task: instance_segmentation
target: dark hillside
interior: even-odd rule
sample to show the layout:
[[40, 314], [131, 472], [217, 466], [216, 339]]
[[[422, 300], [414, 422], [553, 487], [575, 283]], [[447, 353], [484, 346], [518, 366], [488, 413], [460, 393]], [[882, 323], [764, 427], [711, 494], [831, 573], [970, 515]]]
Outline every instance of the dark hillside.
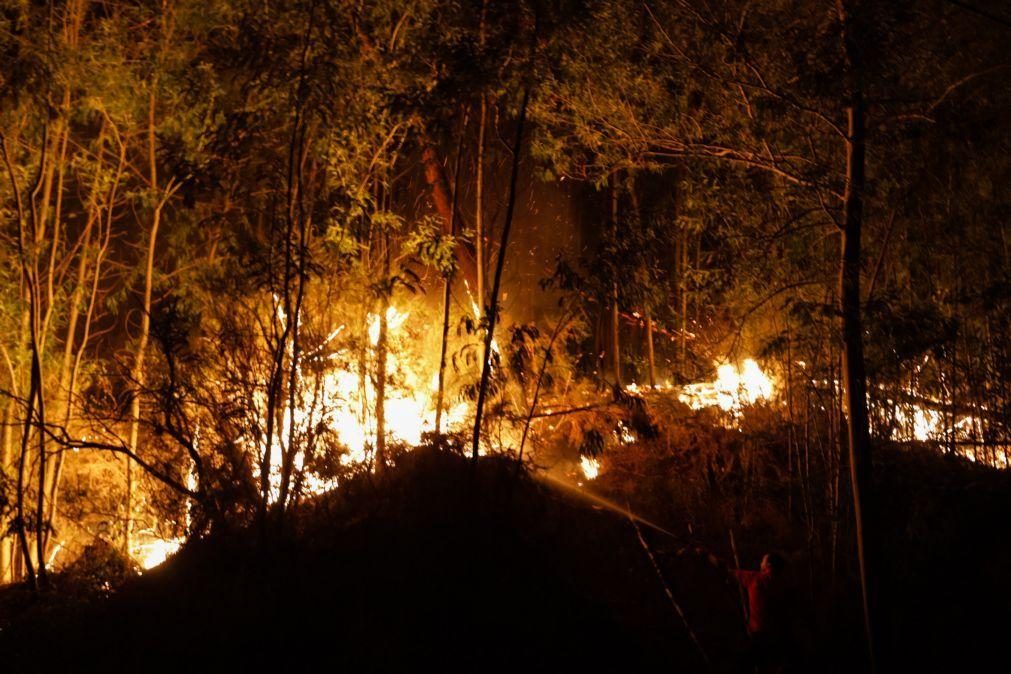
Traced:
[[[236, 671], [269, 667], [278, 671], [531, 670], [587, 671], [733, 671], [745, 642], [735, 590], [694, 555], [680, 553], [693, 540], [673, 540], [645, 527], [643, 533], [714, 667], [708, 670], [665, 594], [629, 520], [515, 471], [515, 465], [495, 458], [481, 461], [476, 469], [457, 456], [420, 450], [406, 457], [381, 483], [362, 479], [302, 509], [281, 541], [261, 552], [250, 534], [240, 532], [193, 543], [164, 566], [128, 582], [108, 599], [28, 602], [18, 589], [7, 589], [2, 606], [21, 615], [0, 632], [0, 648], [12, 671]], [[1008, 509], [1007, 476], [923, 452], [888, 452], [880, 475], [892, 533], [889, 561], [901, 583], [894, 585], [899, 644], [920, 643], [916, 671], [944, 671], [954, 663], [987, 657], [997, 649], [1002, 622], [984, 623], [983, 612], [1008, 606], [1008, 538], [995, 524]], [[844, 579], [834, 608], [797, 604], [807, 628], [798, 650], [796, 671], [847, 671], [860, 654], [851, 651], [860, 623], [845, 598], [856, 589]], [[749, 530], [741, 529], [742, 562], [751, 564]], [[44, 669], [33, 666], [39, 649], [46, 654]]]
[[538, 667], [609, 670], [663, 667], [694, 671], [701, 665], [674, 617], [627, 520], [570, 502], [499, 461], [482, 461], [473, 484], [468, 463], [450, 455], [419, 453], [407, 457], [382, 486], [348, 485], [344, 494], [318, 503], [299, 516], [298, 531], [259, 555], [252, 537], [242, 534], [195, 543], [164, 566], [129, 583], [112, 599], [80, 607], [29, 611], [18, 623], [5, 629], [0, 646], [17, 671], [32, 671], [34, 649], [46, 648], [48, 671], [157, 671], [191, 667], [195, 672], [216, 665], [228, 671], [272, 665], [280, 671], [437, 669], [446, 671]]

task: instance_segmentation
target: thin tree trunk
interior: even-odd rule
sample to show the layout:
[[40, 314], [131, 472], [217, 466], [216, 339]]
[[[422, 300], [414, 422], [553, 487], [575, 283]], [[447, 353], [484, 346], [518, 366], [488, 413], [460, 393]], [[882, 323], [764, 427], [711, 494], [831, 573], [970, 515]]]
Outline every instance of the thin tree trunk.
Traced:
[[[53, 231], [49, 248], [48, 265], [46, 280], [46, 310], [40, 331], [43, 352], [44, 352], [46, 337], [49, 333], [49, 324], [57, 304], [54, 300], [55, 296], [56, 273], [56, 260], [60, 248], [59, 243], [61, 232], [63, 194], [65, 181], [67, 148], [69, 141], [69, 125], [64, 118], [61, 124], [61, 131], [58, 137], [57, 146], [59, 148], [55, 168], [56, 181], [55, 200], [53, 211]], [[64, 111], [69, 107], [69, 89], [64, 96]], [[47, 211], [51, 194], [46, 196], [43, 204]]]
[[598, 311], [594, 312], [595, 319], [593, 333], [593, 352], [592, 352], [594, 371], [598, 387], [602, 389], [605, 385], [605, 349], [603, 333], [604, 310], [601, 306]]
[[[63, 415], [63, 429], [69, 429], [74, 398], [82, 359], [89, 342], [93, 318], [99, 295], [102, 263], [111, 242], [114, 208], [119, 184], [126, 162], [126, 146], [120, 143], [120, 151], [116, 171], [109, 187], [106, 205], [105, 227], [102, 227], [102, 208], [97, 202], [97, 195], [93, 193], [92, 211], [82, 236], [82, 247], [77, 285], [70, 309], [71, 315], [66, 334], [63, 369], [61, 373], [61, 389], [66, 391]], [[87, 266], [87, 257], [91, 234], [96, 222], [99, 224], [99, 235], [100, 243], [95, 254], [88, 305], [85, 313], [81, 341], [74, 354], [74, 344], [77, 330], [78, 306], [83, 298], [84, 276]], [[59, 489], [66, 452], [61, 450], [57, 455], [50, 483], [48, 512], [46, 520], [45, 550], [48, 559], [50, 538], [58, 503]], [[68, 362], [68, 355], [73, 357]]]
[[[6, 348], [1, 348], [10, 378], [10, 391], [12, 395], [8, 397], [3, 414], [3, 426], [0, 430], [0, 469], [4, 477], [10, 477], [15, 466], [14, 453], [14, 437], [15, 411], [19, 397], [20, 379], [19, 374], [9, 353]], [[17, 552], [17, 530], [15, 526], [12, 536], [0, 535], [0, 584], [17, 580], [19, 574]], [[17, 341], [19, 346], [25, 341], [24, 330], [18, 330]]]
[[858, 97], [847, 107], [848, 129], [847, 152], [847, 185], [845, 195], [839, 284], [843, 327], [843, 381], [846, 398], [850, 472], [865, 625], [872, 670], [876, 662], [877, 645], [874, 636], [876, 632], [877, 553], [878, 543], [875, 528], [872, 488], [872, 454], [868, 424], [866, 378], [863, 349], [863, 335], [860, 299], [862, 204], [865, 176], [864, 114], [863, 101]]
[[[462, 223], [463, 218], [459, 212], [453, 216], [455, 197], [451, 190], [442, 164], [439, 159], [437, 150], [432, 140], [427, 138], [422, 138], [425, 144], [422, 154], [422, 162], [425, 168], [425, 179], [431, 191], [432, 198], [438, 214], [442, 217], [445, 235], [451, 234], [450, 223], [456, 220], [458, 229], [465, 229], [466, 223]], [[476, 263], [469, 245], [458, 245], [456, 249], [457, 273], [469, 284], [473, 286], [477, 283]]]
[[[39, 260], [46, 238], [46, 224], [48, 220], [56, 162], [49, 160], [50, 142], [57, 147], [61, 145], [62, 132], [58, 131], [55, 138], [51, 142], [48, 124], [43, 131], [42, 154], [40, 160], [39, 175], [41, 182], [37, 181], [29, 196], [30, 213], [35, 250], [31, 253], [31, 265], [29, 269], [23, 243], [19, 238], [19, 250], [28, 282], [29, 298], [30, 330], [29, 334], [31, 378], [34, 382], [38, 460], [38, 477], [35, 508], [36, 579], [38, 587], [44, 588], [48, 585], [46, 562], [44, 553], [46, 512], [45, 501], [47, 482], [47, 456], [45, 428], [47, 423], [42, 366], [42, 356], [45, 340]], [[26, 419], [26, 434], [33, 419], [30, 414]], [[54, 238], [50, 245], [55, 248], [57, 244]]]
[[445, 373], [446, 367], [451, 304], [452, 272], [448, 272], [444, 279], [443, 314], [442, 321], [440, 355], [438, 374], [436, 405], [435, 432], [437, 439], [442, 437], [442, 420], [445, 390]]
[[[278, 326], [279, 322], [277, 316], [279, 307], [273, 303], [271, 307], [272, 325], [271, 331], [276, 335], [273, 345], [271, 372], [267, 387], [267, 396], [264, 414], [265, 424], [264, 451], [260, 467], [260, 499], [257, 516], [259, 523], [261, 542], [265, 541], [268, 508], [270, 501], [270, 475], [274, 446], [274, 438], [278, 421], [278, 407], [282, 394], [284, 360], [289, 334], [289, 321], [285, 318], [282, 326]], [[284, 295], [287, 296], [289, 292], [288, 283], [290, 275], [289, 263], [285, 263]]]
[[884, 645], [877, 637], [883, 625], [879, 622], [878, 583], [880, 541], [878, 535], [872, 481], [872, 451], [869, 434], [861, 304], [860, 275], [862, 258], [861, 245], [866, 156], [865, 135], [865, 106], [859, 78], [861, 63], [851, 17], [848, 13], [845, 0], [837, 0], [837, 8], [842, 27], [842, 47], [847, 64], [849, 81], [849, 99], [847, 103], [846, 177], [839, 285], [843, 330], [842, 370], [847, 409], [850, 472], [864, 617], [870, 668], [873, 673], [879, 660], [878, 649]]
[[[69, 315], [64, 340], [64, 350], [60, 374], [59, 392], [63, 394], [62, 407], [57, 413], [62, 419], [63, 428], [69, 427], [74, 392], [71, 385], [71, 374], [73, 362], [74, 345], [79, 317], [79, 308], [83, 295], [86, 278], [86, 264], [87, 252], [93, 220], [89, 220], [84, 235], [86, 239], [83, 246], [78, 266], [77, 282], [71, 296], [68, 308]], [[47, 525], [51, 525], [55, 507], [55, 498], [58, 487], [58, 476], [61, 472], [64, 452], [57, 452], [51, 472], [50, 485], [46, 488], [49, 495], [49, 509], [47, 517]], [[49, 540], [49, 526], [47, 526], [45, 540], [47, 548]]]
[[[488, 100], [486, 92], [482, 91], [480, 103], [480, 118], [478, 132], [476, 166], [475, 213], [475, 230], [476, 302], [480, 311], [484, 311], [485, 295], [486, 257], [484, 219], [484, 179]], [[486, 39], [486, 26], [487, 0], [482, 0], [482, 5], [479, 26], [479, 47], [483, 55]]]
[[[63, 423], [65, 429], [69, 428], [80, 367], [82, 357], [90, 339], [90, 333], [94, 310], [99, 291], [98, 284], [100, 277], [101, 261], [108, 244], [108, 238], [105, 244], [96, 257], [91, 296], [85, 316], [81, 344], [77, 349], [70, 370], [69, 378], [66, 387], [66, 396]], [[53, 470], [49, 499], [49, 509], [47, 517], [46, 554], [48, 555], [49, 536], [56, 513], [58, 502], [60, 482], [62, 475], [66, 451], [62, 451], [58, 453]]]
[[788, 316], [786, 330], [787, 339], [786, 350], [786, 365], [785, 369], [787, 374], [786, 388], [787, 398], [788, 428], [788, 481], [787, 485], [788, 491], [788, 514], [792, 521], [793, 513], [793, 502], [795, 475], [796, 431], [793, 385], [794, 385], [793, 368], [792, 335], [791, 327]]
[[475, 413], [475, 420], [472, 437], [472, 456], [475, 461], [478, 457], [484, 405], [486, 399], [491, 367], [491, 352], [496, 322], [498, 318], [498, 300], [504, 263], [507, 250], [515, 205], [519, 163], [522, 146], [522, 139], [530, 93], [527, 87], [524, 92], [517, 123], [516, 135], [513, 147], [512, 165], [507, 206], [491, 294], [486, 312], [486, 331], [484, 342], [482, 370]]
[[[12, 449], [11, 444], [12, 436], [10, 429], [13, 420], [12, 416], [13, 400], [9, 400], [3, 411], [3, 426], [0, 430], [0, 475], [6, 478], [12, 462]], [[0, 537], [0, 584], [5, 584], [13, 581], [12, 555], [13, 549], [13, 541], [6, 533]], [[12, 390], [15, 388], [12, 381]]]
[[[16, 241], [22, 281], [27, 294], [28, 314], [28, 338], [31, 362], [26, 412], [23, 422], [16, 494], [17, 529], [29, 582], [34, 590], [45, 584], [46, 577], [44, 557], [38, 560], [38, 574], [32, 566], [30, 547], [28, 543], [25, 522], [24, 500], [29, 442], [36, 414], [35, 403], [39, 403], [37, 430], [39, 434], [39, 477], [37, 501], [36, 525], [41, 527], [44, 514], [45, 476], [45, 440], [43, 430], [45, 419], [41, 395], [42, 382], [38, 332], [40, 325], [37, 250], [30, 263], [26, 243], [26, 224], [28, 217], [11, 159], [6, 136], [0, 136], [0, 145], [9, 176], [11, 188], [15, 201], [18, 226]], [[44, 125], [38, 174], [34, 186], [28, 193], [32, 230], [32, 240], [37, 241], [40, 224], [37, 198], [46, 174], [49, 127]], [[37, 531], [37, 548], [42, 549], [42, 528]]]
[[[128, 445], [131, 452], [136, 455], [138, 450], [140, 411], [140, 395], [145, 384], [145, 359], [147, 346], [149, 341], [154, 277], [154, 262], [162, 212], [170, 193], [168, 191], [159, 200], [153, 211], [151, 225], [148, 235], [145, 261], [144, 292], [142, 304], [140, 333], [134, 356], [134, 361], [131, 373], [131, 389], [130, 426]], [[156, 158], [156, 134], [155, 117], [156, 101], [153, 88], [149, 95], [148, 116], [148, 144], [149, 182], [150, 189], [155, 190], [158, 185]], [[133, 476], [131, 460], [128, 455], [125, 459], [126, 465], [125, 526], [124, 531], [123, 553], [129, 557], [131, 547], [133, 504]]]
[[[452, 290], [453, 270], [449, 269], [445, 275], [444, 284], [443, 311], [440, 350], [440, 357], [437, 386], [435, 432], [437, 439], [442, 437], [442, 418], [445, 390], [445, 374], [448, 342]], [[456, 214], [458, 201], [461, 159], [463, 152], [463, 142], [469, 123], [469, 115], [465, 115], [454, 168], [454, 178], [453, 197], [451, 210], [450, 235], [455, 238], [457, 233], [456, 222]], [[478, 254], [478, 280], [481, 274], [480, 258]]]
[[522, 464], [524, 449], [530, 426], [535, 414], [539, 399], [540, 392], [542, 387], [544, 375], [551, 357], [552, 349], [558, 336], [560, 335], [562, 330], [568, 322], [568, 318], [564, 314], [557, 324], [553, 331], [548, 344], [545, 348], [544, 355], [541, 366], [538, 373], [532, 400], [525, 421], [518, 452], [518, 462]]
[[646, 335], [647, 357], [649, 384], [651, 388], [656, 388], [655, 360], [654, 347], [653, 324], [651, 312], [647, 309], [646, 320]]
[[[390, 306], [390, 294], [385, 289], [381, 296], [378, 337], [376, 347], [376, 400], [375, 404], [376, 426], [376, 449], [375, 460], [377, 473], [384, 473], [386, 466], [386, 448], [385, 403], [387, 376], [388, 346], [388, 326], [387, 313]], [[384, 279], [388, 281], [390, 273], [389, 235], [384, 233]]]
[[[648, 379], [651, 388], [656, 388], [655, 362], [654, 341], [654, 328], [652, 318], [652, 309], [648, 301], [645, 310], [645, 319]], [[633, 209], [641, 231], [645, 226], [637, 192], [633, 183], [630, 192], [630, 196]]]
[[34, 589], [38, 589], [38, 582], [32, 560], [25, 522], [26, 515], [24, 505], [27, 459], [36, 391], [36, 381], [33, 374], [31, 380], [28, 397], [28, 403], [23, 424], [16, 490], [16, 505], [17, 521], [16, 526], [23, 562], [29, 585]]
[[[610, 332], [612, 351], [612, 365], [616, 386], [623, 387], [621, 368], [620, 329], [618, 298], [618, 284], [616, 279], [612, 282], [611, 295]], [[616, 180], [613, 176], [610, 193], [611, 206], [610, 213], [612, 234], [617, 244], [618, 228], [618, 194]]]
[[[37, 377], [36, 400], [38, 419], [38, 459], [39, 463], [35, 518], [37, 570], [39, 585], [43, 587], [47, 585], [46, 550], [49, 534], [46, 500], [51, 481], [49, 464], [52, 459], [46, 452], [46, 438], [44, 430], [47, 420], [42, 360], [49, 331], [49, 324], [55, 308], [56, 259], [60, 249], [62, 202], [69, 134], [69, 125], [65, 117], [61, 116], [54, 122], [56, 129], [51, 145], [43, 148], [44, 176], [40, 191], [37, 185], [30, 198], [35, 248], [32, 263], [34, 293], [32, 298], [31, 361], [33, 376]], [[48, 245], [48, 263], [44, 263], [45, 281], [40, 276], [40, 260]], [[63, 110], [69, 107], [69, 89], [64, 89]], [[51, 233], [46, 229], [51, 217], [53, 224]], [[45, 161], [50, 154], [54, 156], [53, 160]], [[43, 285], [45, 289], [45, 302], [43, 302]], [[42, 196], [36, 201], [37, 193]]]
[[679, 355], [681, 369], [683, 378], [687, 376], [687, 347], [686, 349], [687, 335], [688, 295], [687, 282], [688, 254], [688, 231], [682, 230], [682, 240], [680, 248], [681, 255], [680, 268], [681, 272], [680, 293], [680, 318], [681, 328], [680, 332]]
[[485, 236], [483, 215], [484, 209], [483, 189], [484, 183], [485, 145], [487, 118], [487, 96], [483, 92], [481, 96], [480, 119], [478, 133], [476, 169], [475, 216], [476, 300], [479, 308], [483, 311], [485, 299], [485, 259], [486, 255], [485, 246]]
[[288, 159], [296, 165], [292, 169], [294, 185], [289, 178], [288, 201], [288, 218], [297, 221], [298, 238], [297, 291], [292, 315], [288, 319], [291, 325], [292, 349], [289, 364], [288, 403], [288, 435], [287, 450], [283, 456], [278, 503], [281, 512], [286, 508], [295, 456], [297, 452], [295, 411], [298, 393], [298, 380], [301, 345], [300, 336], [301, 316], [306, 284], [306, 261], [308, 254], [308, 226], [304, 200], [304, 164], [306, 136], [306, 130], [303, 125], [300, 131], [301, 137], [297, 143], [297, 152], [293, 151]]
[[39, 474], [36, 498], [36, 545], [38, 584], [43, 588], [47, 586], [47, 573], [45, 553], [46, 526], [46, 510], [45, 506], [46, 484], [46, 465], [48, 460], [46, 448], [46, 435], [44, 430], [46, 423], [46, 415], [41, 364], [37, 341], [33, 346], [32, 361], [33, 377], [37, 380], [36, 387], [36, 397], [38, 412], [37, 432]]
[[258, 516], [261, 544], [265, 543], [267, 531], [267, 515], [270, 502], [270, 478], [275, 431], [278, 438], [278, 449], [281, 455], [281, 471], [283, 475], [287, 455], [281, 439], [286, 408], [284, 402], [285, 363], [289, 340], [297, 323], [292, 295], [291, 283], [296, 264], [292, 241], [294, 234], [293, 199], [297, 172], [301, 170], [301, 166], [296, 164], [297, 144], [304, 129], [302, 116], [306, 66], [316, 7], [313, 2], [308, 16], [300, 62], [300, 76], [295, 92], [294, 117], [290, 139], [287, 171], [285, 224], [284, 231], [284, 259], [281, 297], [283, 317], [283, 325], [277, 334], [277, 307], [272, 307], [273, 329], [277, 335], [272, 356], [272, 366], [267, 395], [266, 412], [266, 434], [263, 458], [260, 468], [260, 500]]
[[[64, 350], [60, 374], [58, 391], [63, 394], [62, 409], [58, 411], [64, 429], [68, 429], [70, 424], [74, 397], [76, 390], [76, 377], [80, 358], [75, 358], [75, 345], [80, 317], [80, 308], [87, 284], [88, 256], [95, 224], [101, 217], [100, 209], [96, 202], [99, 183], [97, 178], [94, 183], [89, 201], [89, 215], [84, 229], [79, 238], [80, 249], [77, 278], [68, 307], [68, 318], [64, 341]], [[49, 496], [49, 508], [46, 520], [45, 548], [48, 554], [50, 535], [57, 505], [57, 500], [65, 453], [61, 451], [57, 453], [50, 474], [50, 484], [47, 489]], [[98, 290], [93, 286], [93, 296], [88, 308], [85, 329], [85, 344], [90, 330], [90, 321], [94, 304], [94, 293]], [[103, 145], [105, 134], [105, 126], [99, 131], [98, 146]], [[58, 223], [60, 210], [59, 198], [55, 216]], [[62, 195], [62, 171], [58, 195]], [[51, 258], [50, 263], [50, 279], [53, 275]], [[83, 344], [78, 354], [85, 348]]]
[[676, 308], [679, 326], [678, 337], [678, 347], [677, 370], [678, 377], [682, 381], [686, 380], [685, 371], [683, 341], [684, 333], [683, 326], [680, 321], [681, 309], [683, 301], [682, 289], [684, 284], [684, 278], [682, 261], [683, 257], [682, 250], [684, 242], [684, 235], [681, 228], [677, 226], [674, 244], [674, 294], [673, 303]]

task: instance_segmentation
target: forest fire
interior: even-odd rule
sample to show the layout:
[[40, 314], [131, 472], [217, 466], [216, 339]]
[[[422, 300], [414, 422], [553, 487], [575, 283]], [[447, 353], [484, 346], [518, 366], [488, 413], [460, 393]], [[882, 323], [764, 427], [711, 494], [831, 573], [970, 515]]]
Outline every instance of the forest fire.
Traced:
[[753, 358], [745, 358], [739, 366], [728, 363], [717, 363], [717, 378], [712, 381], [686, 385], [678, 397], [683, 402], [696, 409], [707, 407], [717, 407], [727, 412], [739, 413], [742, 407], [762, 401], [770, 401], [774, 395], [775, 381], [765, 373]]
[[[386, 429], [390, 440], [412, 446], [420, 445], [422, 433], [434, 429], [434, 395], [427, 384], [432, 380], [434, 366], [421, 360], [416, 350], [406, 349], [408, 338], [400, 332], [410, 317], [410, 313], [391, 307], [386, 311], [386, 319], [392, 342], [398, 345], [403, 344], [405, 353], [398, 349], [391, 349], [386, 366], [389, 373], [397, 373], [396, 382], [386, 394]], [[315, 409], [300, 409], [303, 425], [325, 424], [334, 429], [349, 452], [341, 461], [362, 463], [370, 460], [369, 453], [375, 446], [377, 429], [374, 415], [368, 412], [368, 401], [376, 398], [375, 382], [371, 377], [362, 382], [361, 374], [345, 369], [322, 373], [322, 394]], [[368, 320], [368, 335], [370, 344], [374, 349], [379, 342], [380, 330], [379, 316], [371, 315]], [[338, 359], [347, 354], [332, 354], [331, 358]]]
[[[933, 408], [917, 403], [900, 404], [887, 399], [885, 411], [890, 415], [890, 439], [907, 442], [913, 441], [935, 444], [969, 460], [1004, 469], [1011, 467], [1011, 443], [985, 441], [984, 423], [979, 416], [965, 413], [947, 416], [938, 409], [944, 407], [939, 403], [935, 403]], [[912, 397], [923, 397], [911, 392]]]
[[[346, 452], [339, 458], [343, 465], [374, 465], [378, 428], [374, 405], [378, 395], [376, 378], [350, 368], [330, 368], [329, 363], [354, 362], [352, 349], [330, 349], [321, 361], [322, 366], [304, 377], [301, 406], [296, 407], [291, 417], [297, 429], [325, 428], [333, 431]], [[421, 444], [423, 434], [435, 431], [437, 364], [429, 361], [423, 344], [415, 342], [419, 327], [410, 325], [411, 312], [390, 306], [385, 313], [388, 345], [385, 366], [388, 379], [383, 390], [385, 436], [387, 441], [410, 448]], [[443, 432], [459, 430], [474, 415], [466, 402], [456, 402], [443, 411]], [[291, 435], [290, 422], [286, 419], [281, 435], [276, 438], [272, 455], [271, 483], [275, 500], [280, 486], [283, 449], [282, 439]], [[295, 469], [305, 472], [304, 490], [308, 494], [322, 494], [338, 486], [336, 481], [317, 477], [303, 467], [304, 455], [295, 456]], [[367, 319], [370, 356], [364, 366], [375, 369], [375, 353], [380, 339], [380, 316], [371, 313]], [[342, 325], [329, 336], [328, 343], [346, 328]]]
[[[389, 440], [409, 448], [419, 446], [423, 434], [434, 430], [437, 374], [430, 374], [436, 367], [410, 348], [410, 339], [404, 340], [411, 313], [391, 307], [386, 314], [392, 341], [403, 346], [404, 352], [390, 352], [388, 363], [389, 372], [398, 372], [397, 383], [388, 390], [386, 399], [387, 431]], [[377, 433], [375, 419], [368, 412], [368, 401], [375, 399], [376, 391], [372, 379], [363, 384], [359, 374], [347, 369], [325, 370], [321, 375], [320, 393], [311, 406], [298, 409], [294, 417], [296, 424], [305, 427], [324, 425], [334, 430], [348, 451], [340, 460], [345, 465], [371, 466], [373, 460]], [[627, 386], [629, 391], [642, 394], [655, 393], [673, 396], [693, 409], [717, 408], [737, 418], [747, 406], [774, 400], [778, 383], [752, 358], [743, 358], [738, 365], [717, 362], [715, 379], [675, 387], [669, 384], [643, 389], [634, 384]], [[894, 439], [942, 443], [946, 437], [940, 412], [914, 405], [892, 407], [896, 426], [892, 431]], [[160, 564], [181, 548], [184, 538], [161, 539], [146, 534], [134, 543], [132, 555], [142, 569], [148, 569]], [[473, 423], [473, 402], [458, 401], [444, 411], [444, 429], [451, 432]], [[339, 487], [336, 481], [323, 479], [307, 472], [304, 484], [305, 494], [320, 495]], [[580, 474], [587, 481], [597, 480], [603, 468], [599, 458], [581, 456], [578, 465]], [[953, 425], [957, 439], [965, 439], [975, 419], [966, 415]], [[988, 461], [1007, 468], [1008, 460], [1005, 448], [991, 448]], [[369, 317], [369, 342], [374, 349], [379, 339], [378, 316]], [[280, 448], [278, 443], [271, 479], [275, 498], [279, 480]], [[628, 428], [618, 425], [624, 443], [633, 443], [637, 439]], [[961, 448], [958, 453], [973, 461], [977, 460], [972, 448]], [[343, 354], [331, 353], [331, 359], [338, 362]], [[511, 432], [505, 446], [519, 437]], [[482, 454], [492, 450], [490, 446], [482, 445]], [[299, 456], [296, 469], [304, 470]], [[307, 386], [316, 386], [310, 379]]]
[[[507, 668], [592, 671], [739, 671], [745, 639], [797, 652], [774, 653], [765, 670], [970, 671], [955, 644], [970, 643], [953, 619], [983, 615], [989, 598], [1011, 605], [1011, 547], [998, 532], [1011, 508], [1011, 94], [1006, 41], [1011, 14], [982, 0], [199, 0], [6, 2], [0, 11], [0, 662], [11, 671], [127, 671], [183, 644], [188, 667], [248, 654], [256, 660], [264, 633], [279, 644], [325, 644], [325, 667], [411, 669], [418, 654], [460, 655], [471, 669], [530, 643], [529, 660]], [[756, 626], [719, 598], [725, 579], [759, 588], [759, 573], [803, 575], [803, 598], [787, 612], [809, 618], [809, 630]], [[317, 669], [301, 661], [313, 648], [269, 648], [281, 663], [254, 662], [260, 669]], [[917, 615], [908, 597], [944, 588], [955, 606]], [[971, 620], [972, 642], [1001, 645]], [[988, 561], [969, 569], [957, 550]]]
[[144, 537], [146, 539], [136, 542], [132, 551], [132, 556], [142, 570], [148, 570], [160, 565], [179, 550], [185, 541], [181, 538], [164, 540], [154, 537]]

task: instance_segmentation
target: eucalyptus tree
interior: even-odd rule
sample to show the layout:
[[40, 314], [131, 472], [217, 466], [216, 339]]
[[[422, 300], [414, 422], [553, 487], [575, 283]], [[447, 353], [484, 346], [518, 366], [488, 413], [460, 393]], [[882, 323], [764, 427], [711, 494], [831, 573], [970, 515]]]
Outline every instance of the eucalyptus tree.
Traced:
[[[47, 449], [48, 426], [70, 426], [84, 357], [101, 304], [108, 268], [104, 263], [111, 242], [113, 210], [122, 203], [122, 184], [126, 163], [123, 135], [94, 97], [96, 93], [88, 70], [97, 51], [94, 26], [86, 21], [87, 3], [71, 2], [46, 15], [29, 6], [4, 7], [4, 46], [10, 66], [3, 81], [3, 153], [12, 217], [21, 278], [4, 287], [19, 293], [10, 316], [20, 315], [19, 327], [9, 333], [15, 341], [3, 347], [10, 377], [7, 398], [3, 469], [11, 466], [11, 425], [18, 417], [22, 423], [22, 447], [18, 462], [17, 510], [14, 528], [22, 542], [18, 564], [34, 582], [35, 571], [27, 544], [24, 496], [28, 489], [35, 493], [33, 525], [38, 580], [44, 581], [64, 455]], [[39, 470], [34, 488], [25, 471], [34, 464]], [[38, 453], [29, 455], [28, 437], [34, 435]]]

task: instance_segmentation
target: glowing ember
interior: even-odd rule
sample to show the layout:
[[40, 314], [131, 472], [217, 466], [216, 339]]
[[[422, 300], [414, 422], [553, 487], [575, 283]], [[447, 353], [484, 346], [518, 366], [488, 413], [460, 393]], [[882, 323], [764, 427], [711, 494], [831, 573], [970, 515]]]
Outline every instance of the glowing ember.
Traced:
[[618, 426], [618, 430], [621, 441], [624, 444], [628, 444], [636, 442], [637, 438], [633, 432], [623, 423], [619, 422]]
[[580, 461], [580, 467], [584, 476], [588, 480], [593, 480], [597, 478], [599, 474], [599, 461], [596, 459], [583, 456]]

